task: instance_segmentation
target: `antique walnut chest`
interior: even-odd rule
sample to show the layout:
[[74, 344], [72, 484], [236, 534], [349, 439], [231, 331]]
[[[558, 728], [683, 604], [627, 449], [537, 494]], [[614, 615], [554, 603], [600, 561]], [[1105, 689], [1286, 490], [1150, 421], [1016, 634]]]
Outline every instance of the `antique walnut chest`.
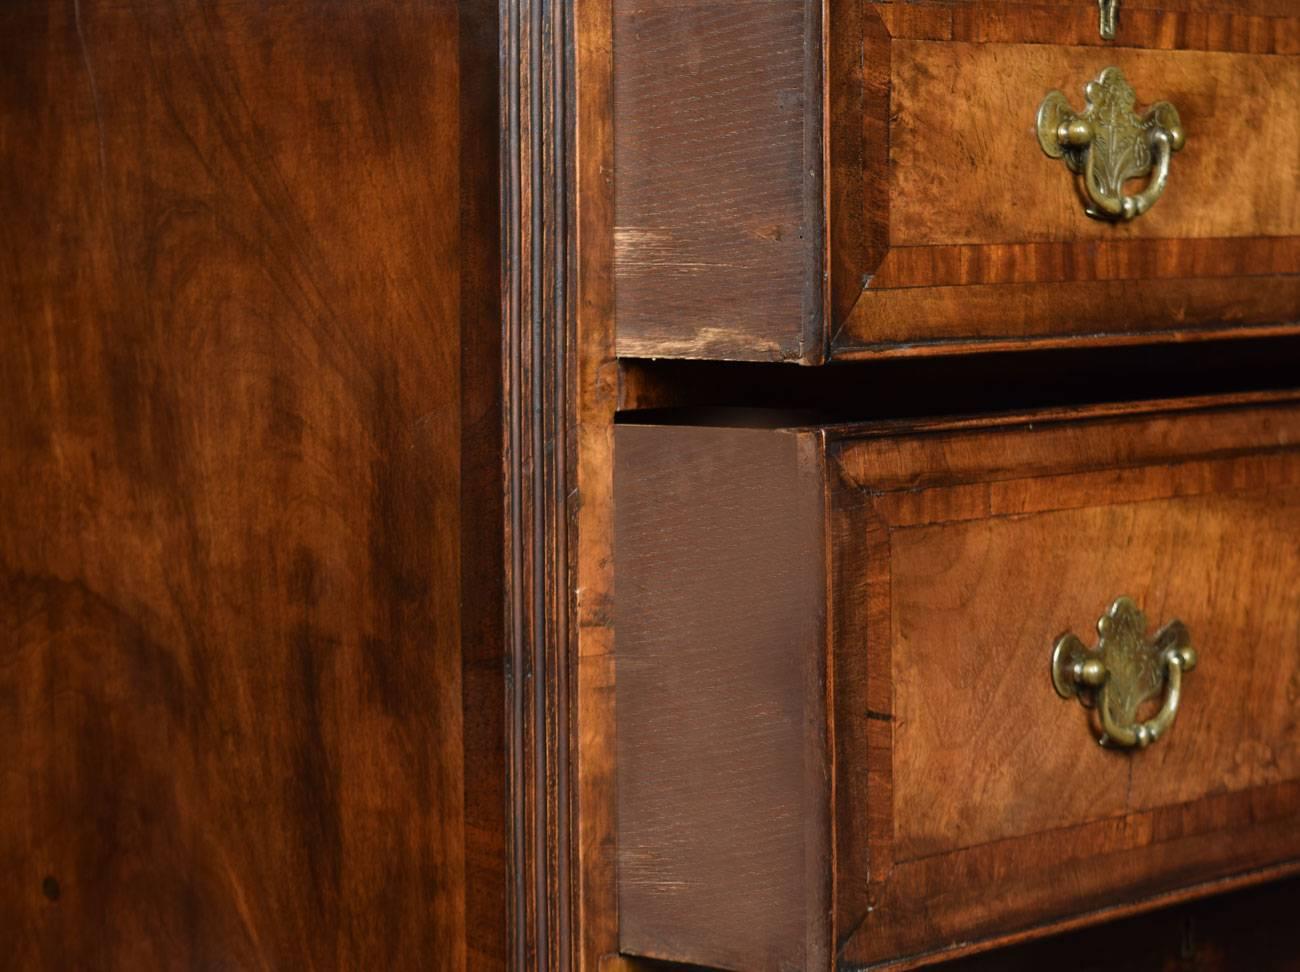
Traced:
[[891, 968], [1217, 972], [1300, 967], [1300, 0], [5, 0], [0, 18], [0, 970], [255, 969], [564, 972], [838, 972]]

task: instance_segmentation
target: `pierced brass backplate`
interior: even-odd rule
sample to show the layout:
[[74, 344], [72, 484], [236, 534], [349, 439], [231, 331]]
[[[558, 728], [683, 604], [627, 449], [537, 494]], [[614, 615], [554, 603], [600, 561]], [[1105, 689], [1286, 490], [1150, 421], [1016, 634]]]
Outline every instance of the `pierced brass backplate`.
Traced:
[[[1193, 671], [1197, 658], [1186, 626], [1176, 620], [1169, 623], [1149, 641], [1146, 636], [1147, 619], [1130, 598], [1120, 596], [1098, 623], [1099, 644], [1089, 650], [1073, 632], [1057, 640], [1052, 657], [1052, 681], [1057, 692], [1063, 699], [1079, 698], [1084, 705], [1097, 708], [1103, 732], [1101, 744], [1122, 747], [1146, 747], [1164, 735], [1172, 725], [1180, 703], [1182, 673]], [[1164, 701], [1158, 714], [1146, 723], [1137, 723], [1139, 707], [1164, 693]]]
[[[1155, 103], [1141, 117], [1135, 113], [1136, 95], [1120, 70], [1110, 66], [1084, 88], [1087, 106], [1083, 112], [1075, 112], [1066, 96], [1058, 90], [1051, 91], [1039, 107], [1036, 132], [1043, 151], [1051, 158], [1063, 159], [1073, 173], [1082, 174], [1086, 213], [1094, 218], [1113, 221], [1134, 219], [1149, 210], [1164, 192], [1168, 182], [1171, 155], [1184, 147], [1185, 137], [1178, 111], [1168, 102]], [[1134, 195], [1124, 195], [1125, 182], [1151, 175], [1147, 188]]]

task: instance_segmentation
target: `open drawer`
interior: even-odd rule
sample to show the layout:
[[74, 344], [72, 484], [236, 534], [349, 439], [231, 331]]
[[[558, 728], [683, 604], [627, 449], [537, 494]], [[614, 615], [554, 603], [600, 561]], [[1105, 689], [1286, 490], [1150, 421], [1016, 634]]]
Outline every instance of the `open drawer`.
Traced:
[[784, 430], [621, 425], [616, 436], [616, 571], [619, 913], [624, 952], [729, 969], [824, 969], [913, 963], [1278, 874], [1300, 859], [1300, 401], [1271, 396], [933, 423]]
[[1294, 330], [1300, 308], [1300, 10], [1294, 0], [1117, 0], [1114, 38], [1102, 37], [1098, 0], [613, 0], [614, 282], [618, 353], [623, 356], [819, 361], [877, 354], [1183, 339]]

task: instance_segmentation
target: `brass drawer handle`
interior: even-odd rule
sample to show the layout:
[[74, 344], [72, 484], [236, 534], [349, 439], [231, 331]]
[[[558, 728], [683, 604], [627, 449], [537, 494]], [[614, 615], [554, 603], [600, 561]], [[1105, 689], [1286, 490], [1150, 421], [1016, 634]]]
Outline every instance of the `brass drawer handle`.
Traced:
[[[1103, 733], [1100, 743], [1128, 748], [1149, 746], [1171, 728], [1180, 706], [1182, 674], [1193, 670], [1197, 660], [1186, 625], [1176, 619], [1161, 629], [1151, 641], [1146, 638], [1146, 618], [1131, 599], [1120, 596], [1098, 623], [1099, 645], [1089, 650], [1073, 632], [1057, 640], [1052, 657], [1052, 679], [1057, 693], [1066, 699], [1078, 697], [1084, 705], [1097, 707]], [[1158, 714], [1148, 722], [1135, 723], [1138, 708], [1164, 691], [1164, 701]]]
[[[1140, 117], [1135, 112], [1136, 96], [1118, 67], [1107, 67], [1096, 80], [1084, 86], [1088, 108], [1076, 114], [1065, 95], [1056, 89], [1049, 93], [1039, 108], [1037, 119], [1038, 139], [1043, 150], [1050, 158], [1064, 158], [1071, 171], [1082, 175], [1086, 199], [1085, 212], [1094, 218], [1113, 221], [1132, 220], [1149, 210], [1163, 194], [1168, 181], [1171, 155], [1184, 147], [1185, 137], [1178, 111], [1168, 102], [1155, 103]], [[1151, 174], [1147, 188], [1135, 195], [1124, 195], [1125, 182]]]

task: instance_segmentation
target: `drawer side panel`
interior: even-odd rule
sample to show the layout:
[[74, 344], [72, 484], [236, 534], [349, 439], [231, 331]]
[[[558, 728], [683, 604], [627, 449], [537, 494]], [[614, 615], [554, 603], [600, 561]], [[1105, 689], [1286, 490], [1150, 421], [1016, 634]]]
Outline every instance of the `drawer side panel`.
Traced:
[[624, 952], [731, 969], [799, 969], [828, 967], [829, 831], [820, 437], [782, 432], [623, 426], [616, 437], [616, 647], [620, 941]]
[[823, 354], [820, 4], [802, 0], [727, 2], [687, 0], [618, 0], [614, 4], [614, 266], [619, 355], [630, 356], [814, 361]]

